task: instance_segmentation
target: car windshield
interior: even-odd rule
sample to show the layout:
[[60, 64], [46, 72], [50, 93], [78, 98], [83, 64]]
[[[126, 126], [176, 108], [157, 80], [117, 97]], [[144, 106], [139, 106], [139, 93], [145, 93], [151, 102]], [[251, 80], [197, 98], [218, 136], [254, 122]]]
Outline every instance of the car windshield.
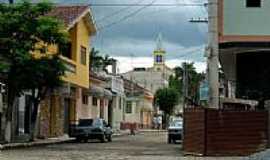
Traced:
[[79, 122], [79, 126], [83, 127], [86, 126], [91, 126], [93, 122], [93, 119], [80, 119]]
[[94, 120], [92, 125], [96, 127], [102, 126], [102, 120], [100, 119], [96, 119]]
[[170, 126], [175, 127], [182, 127], [183, 122], [181, 121], [173, 121], [170, 125]]

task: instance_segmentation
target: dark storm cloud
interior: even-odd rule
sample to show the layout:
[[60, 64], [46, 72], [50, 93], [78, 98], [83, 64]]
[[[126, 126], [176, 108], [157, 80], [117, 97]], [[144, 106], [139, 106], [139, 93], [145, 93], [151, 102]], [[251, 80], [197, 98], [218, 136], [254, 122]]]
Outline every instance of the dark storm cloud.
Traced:
[[[93, 46], [112, 56], [128, 56], [132, 55], [139, 57], [151, 56], [151, 55], [155, 46], [156, 37], [160, 31], [163, 35], [164, 39], [163, 45], [168, 53], [167, 58], [170, 59], [187, 58], [196, 61], [200, 61], [204, 60], [203, 55], [203, 49], [206, 42], [207, 24], [195, 24], [189, 22], [190, 18], [197, 17], [206, 17], [207, 14], [203, 7], [183, 7], [179, 6], [175, 7], [151, 7], [145, 8], [136, 14], [133, 14], [142, 7], [97, 7], [93, 6], [92, 9], [98, 28], [101, 28], [97, 35], [93, 41]], [[96, 3], [136, 3], [140, 2], [144, 4], [152, 3], [152, 0], [75, 0], [54, 0], [53, 2], [57, 3], [76, 4], [81, 3], [85, 4]], [[207, 0], [156, 0], [156, 3], [168, 3], [172, 4], [185, 3], [202, 3]], [[120, 13], [113, 16], [112, 15], [118, 12]], [[103, 30], [103, 26], [107, 26]], [[133, 15], [129, 17], [130, 13]]]

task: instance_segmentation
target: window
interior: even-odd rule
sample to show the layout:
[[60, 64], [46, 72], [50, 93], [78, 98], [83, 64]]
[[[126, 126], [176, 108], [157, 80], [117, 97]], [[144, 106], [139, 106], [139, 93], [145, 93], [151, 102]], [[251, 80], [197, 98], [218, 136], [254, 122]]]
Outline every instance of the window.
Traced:
[[82, 93], [82, 104], [88, 105], [88, 95], [86, 95]]
[[60, 44], [59, 47], [59, 53], [65, 57], [66, 57], [70, 59], [72, 59], [72, 52], [71, 47], [72, 49], [71, 45], [72, 47], [71, 43], [66, 43], [68, 44]]
[[261, 0], [246, 0], [246, 7], [261, 7]]
[[82, 46], [81, 47], [81, 64], [86, 65], [86, 54], [87, 56], [86, 52], [86, 48]]
[[93, 106], [97, 106], [98, 102], [97, 98], [95, 97], [93, 97], [92, 100], [92, 104]]
[[127, 114], [131, 114], [132, 112], [132, 102], [130, 101], [129, 100], [126, 104], [126, 112]]
[[122, 99], [123, 98], [119, 97], [119, 102], [118, 106], [119, 104], [119, 109], [123, 108], [122, 107]]
[[161, 63], [163, 60], [161, 55], [157, 55], [156, 58], [156, 62]]

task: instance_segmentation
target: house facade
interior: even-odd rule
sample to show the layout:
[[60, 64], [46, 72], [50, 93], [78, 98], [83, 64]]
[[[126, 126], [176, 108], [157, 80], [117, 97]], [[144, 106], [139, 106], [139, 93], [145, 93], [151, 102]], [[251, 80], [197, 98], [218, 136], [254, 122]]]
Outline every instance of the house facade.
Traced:
[[127, 128], [134, 124], [138, 127], [145, 128], [150, 128], [152, 124], [153, 114], [154, 113], [153, 100], [154, 98], [152, 93], [148, 90], [142, 87], [138, 84], [129, 80], [125, 79], [124, 80], [124, 85], [126, 97], [125, 106], [125, 117], [124, 115], [125, 120], [123, 124], [122, 123], [122, 128]]
[[90, 83], [91, 83], [89, 91], [89, 97], [88, 107], [85, 108], [82, 113], [85, 114], [85, 118], [89, 117], [94, 118], [101, 118], [108, 122], [109, 112], [109, 108], [111, 108], [111, 105], [113, 96], [111, 91], [107, 89], [106, 90], [107, 84], [107, 78], [97, 74], [98, 73], [91, 72], [90, 75]]
[[220, 0], [218, 4], [218, 21], [219, 43], [219, 49], [220, 63], [224, 72], [227, 81], [228, 91], [227, 97], [232, 98], [250, 99], [263, 102], [265, 100], [270, 98], [269, 93], [270, 87], [267, 85], [270, 79], [269, 75], [270, 73], [269, 57], [270, 45], [269, 46], [270, 38], [270, 32], [269, 28], [270, 24], [270, 20], [268, 17], [270, 13], [270, 1], [264, 0]]
[[67, 68], [66, 76], [62, 77], [65, 83], [65, 86], [56, 91], [55, 95], [51, 95], [41, 104], [40, 123], [40, 136], [57, 136], [69, 133], [69, 126], [78, 122], [78, 120], [85, 116], [83, 110], [83, 108], [89, 107], [87, 103], [86, 98], [88, 98], [88, 92], [90, 84], [89, 77], [89, 67], [90, 37], [96, 33], [96, 29], [90, 8], [87, 6], [57, 6], [47, 15], [55, 17], [63, 21], [67, 28], [70, 38], [70, 43], [66, 46], [57, 46], [58, 51], [61, 53], [61, 57]]

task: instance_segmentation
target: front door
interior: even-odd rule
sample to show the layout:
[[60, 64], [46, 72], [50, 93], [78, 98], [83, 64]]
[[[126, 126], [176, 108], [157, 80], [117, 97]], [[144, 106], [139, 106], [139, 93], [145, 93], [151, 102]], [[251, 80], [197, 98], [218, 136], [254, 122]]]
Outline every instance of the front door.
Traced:
[[70, 122], [69, 118], [70, 116], [70, 110], [71, 100], [69, 98], [65, 98], [64, 101], [64, 132], [65, 134], [69, 134], [69, 130]]

